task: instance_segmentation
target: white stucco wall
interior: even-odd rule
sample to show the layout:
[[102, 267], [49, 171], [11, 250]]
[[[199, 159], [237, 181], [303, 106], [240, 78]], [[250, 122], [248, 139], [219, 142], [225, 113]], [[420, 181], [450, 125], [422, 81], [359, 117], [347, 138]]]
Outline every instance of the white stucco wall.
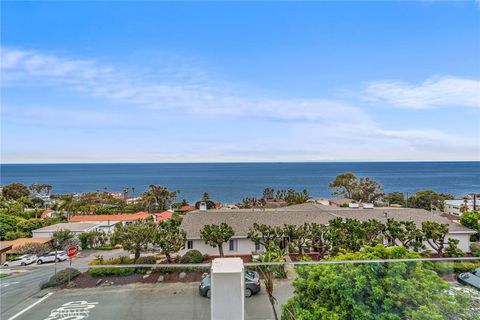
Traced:
[[[246, 255], [250, 254], [255, 251], [255, 245], [252, 241], [247, 238], [236, 238], [237, 240], [238, 247], [236, 251], [229, 251], [229, 244], [227, 243], [223, 245], [224, 254], [225, 256], [234, 255]], [[199, 250], [201, 253], [206, 254], [213, 256], [219, 256], [218, 248], [214, 248], [209, 245], [205, 244], [204, 240], [198, 239], [192, 239], [193, 243], [193, 249]], [[464, 233], [447, 234], [446, 241], [450, 238], [459, 240], [458, 246], [461, 250], [465, 252], [469, 252], [470, 240], [469, 242], [470, 234]], [[181, 250], [178, 254], [182, 255], [189, 250], [186, 245], [185, 249]], [[425, 242], [426, 247], [433, 251], [427, 242]], [[261, 250], [265, 249], [262, 246]]]
[[[255, 245], [250, 239], [244, 238], [232, 238], [237, 240], [237, 251], [229, 251], [229, 243], [225, 243], [223, 246], [223, 251], [225, 256], [234, 255], [246, 255], [250, 254], [255, 251]], [[207, 244], [205, 244], [204, 240], [200, 239], [192, 239], [193, 243], [193, 248], [187, 250], [187, 246], [182, 250], [178, 254], [182, 255], [189, 250], [195, 249], [200, 251], [201, 253], [206, 254], [213, 256], [218, 256], [219, 252], [218, 248], [214, 248]]]

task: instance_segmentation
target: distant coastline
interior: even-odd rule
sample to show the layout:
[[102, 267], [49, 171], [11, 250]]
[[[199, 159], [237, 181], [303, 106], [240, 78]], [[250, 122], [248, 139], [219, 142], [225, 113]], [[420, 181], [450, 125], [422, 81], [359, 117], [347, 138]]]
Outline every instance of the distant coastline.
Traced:
[[52, 193], [72, 193], [101, 190], [122, 191], [124, 187], [133, 187], [137, 190], [144, 190], [151, 184], [158, 184], [182, 191], [178, 197], [196, 201], [206, 190], [214, 198], [222, 202], [234, 203], [244, 197], [260, 193], [265, 187], [282, 188], [308, 189], [314, 198], [327, 198], [332, 196], [327, 184], [338, 174], [344, 172], [352, 172], [359, 176], [369, 176], [381, 182], [386, 192], [398, 191], [411, 193], [420, 190], [428, 189], [460, 196], [468, 192], [480, 192], [480, 161], [452, 161], [332, 162], [233, 162], [201, 163], [113, 163], [15, 164], [0, 164], [1, 183], [6, 184], [18, 181], [26, 184], [37, 183], [50, 183], [53, 187]]

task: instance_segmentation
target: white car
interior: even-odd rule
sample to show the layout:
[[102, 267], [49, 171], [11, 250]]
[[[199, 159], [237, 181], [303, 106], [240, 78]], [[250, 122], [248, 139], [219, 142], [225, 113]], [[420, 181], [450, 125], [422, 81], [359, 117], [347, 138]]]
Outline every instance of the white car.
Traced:
[[[52, 251], [38, 256], [37, 263], [37, 264], [41, 264], [47, 262], [55, 262], [55, 251]], [[57, 251], [56, 256], [57, 262], [64, 261], [68, 259], [68, 257], [65, 251]]]
[[23, 266], [28, 265], [35, 262], [37, 260], [37, 256], [35, 255], [22, 255], [10, 261], [5, 262], [3, 265], [4, 266]]

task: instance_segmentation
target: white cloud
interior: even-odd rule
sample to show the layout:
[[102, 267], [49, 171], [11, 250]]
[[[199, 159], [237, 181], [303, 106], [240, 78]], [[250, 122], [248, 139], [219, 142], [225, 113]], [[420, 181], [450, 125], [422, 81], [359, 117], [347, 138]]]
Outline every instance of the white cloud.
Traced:
[[[92, 60], [69, 58], [39, 52], [7, 48], [2, 48], [0, 52], [1, 58], [2, 86], [50, 86], [77, 91], [89, 96], [102, 98], [117, 103], [135, 105], [143, 109], [136, 119], [120, 111], [109, 118], [109, 111], [94, 111], [80, 108], [70, 111], [63, 110], [60, 106], [16, 108], [3, 108], [1, 120], [26, 124], [31, 128], [36, 120], [45, 122], [45, 115], [59, 123], [75, 126], [88, 122], [92, 126], [131, 127], [132, 123], [155, 127], [162, 110], [177, 110], [194, 115], [246, 121], [251, 119], [264, 120], [274, 124], [275, 132], [255, 128], [255, 136], [262, 137], [257, 140], [249, 139], [238, 141], [230, 140], [219, 131], [214, 139], [197, 127], [196, 141], [187, 146], [191, 152], [178, 156], [176, 148], [166, 149], [165, 142], [156, 149], [131, 151], [129, 158], [124, 158], [124, 153], [117, 154], [115, 142], [119, 138], [105, 136], [105, 141], [112, 138], [111, 149], [102, 145], [97, 153], [88, 153], [74, 149], [64, 161], [136, 161], [249, 161], [354, 160], [376, 160], [475, 159], [478, 155], [478, 146], [465, 143], [466, 139], [428, 128], [395, 130], [383, 128], [361, 109], [345, 102], [320, 98], [312, 99], [283, 99], [238, 93], [227, 84], [203, 80], [210, 77], [204, 72], [189, 73], [183, 68], [179, 77], [174, 77], [175, 71], [171, 68], [164, 74], [157, 74], [153, 77], [137, 72], [104, 65]], [[369, 97], [398, 106], [413, 108], [427, 108], [454, 105], [478, 108], [478, 81], [447, 77], [428, 81], [417, 87], [399, 82], [372, 82], [366, 87]], [[7, 145], [1, 159], [6, 162], [25, 162], [26, 154], [17, 144]], [[43, 156], [40, 150], [36, 157], [27, 155], [36, 162], [52, 162], [47, 151]], [[155, 146], [157, 141], [153, 134], [151, 144]], [[53, 161], [62, 161], [56, 153]], [[69, 145], [58, 149], [69, 150]], [[236, 139], [243, 136], [238, 132]]]
[[431, 78], [418, 85], [414, 85], [399, 81], [376, 81], [368, 83], [365, 89], [366, 96], [376, 101], [385, 102], [394, 106], [399, 107], [417, 109], [425, 109], [439, 107], [455, 107], [480, 108], [480, 81], [476, 80], [459, 78], [448, 76]]

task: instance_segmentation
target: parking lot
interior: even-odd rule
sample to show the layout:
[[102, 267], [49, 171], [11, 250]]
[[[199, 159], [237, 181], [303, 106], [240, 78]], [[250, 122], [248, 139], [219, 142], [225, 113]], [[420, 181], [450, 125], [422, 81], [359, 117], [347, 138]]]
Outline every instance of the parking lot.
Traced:
[[[199, 295], [197, 283], [175, 283], [137, 284], [121, 286], [100, 287], [91, 289], [43, 290], [24, 300], [13, 307], [4, 309], [4, 298], [14, 298], [15, 293], [22, 284], [13, 278], [8, 280], [11, 284], [2, 289], [2, 313], [1, 318], [6, 320], [21, 319], [31, 320], [46, 319], [128, 319], [206, 319], [210, 319], [210, 300]], [[245, 299], [245, 319], [273, 319], [272, 312], [266, 293], [263, 289], [259, 294]], [[284, 280], [277, 283], [275, 290], [276, 295], [280, 304], [284, 303], [293, 293], [290, 281]]]

